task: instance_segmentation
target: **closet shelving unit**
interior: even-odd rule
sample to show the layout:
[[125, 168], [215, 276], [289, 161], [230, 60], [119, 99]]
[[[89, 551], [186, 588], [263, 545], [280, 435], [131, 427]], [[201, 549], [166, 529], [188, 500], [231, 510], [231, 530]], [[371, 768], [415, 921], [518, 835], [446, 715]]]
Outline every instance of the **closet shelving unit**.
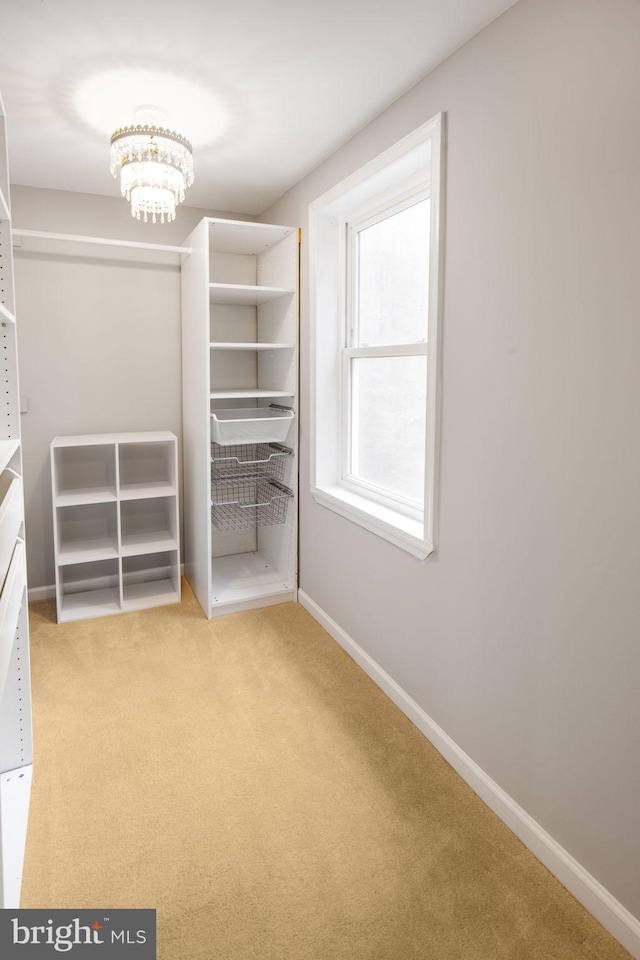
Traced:
[[53, 438], [51, 445], [51, 460], [57, 612], [59, 623], [179, 602], [181, 593], [178, 508], [177, 439], [173, 433], [158, 431], [145, 433], [104, 434]]
[[0, 908], [17, 908], [19, 904], [32, 773], [32, 756], [27, 588], [24, 537], [24, 509], [15, 305], [5, 110], [0, 99], [0, 326], [2, 365], [2, 410], [0, 414]]
[[299, 231], [294, 227], [205, 217], [184, 243], [191, 251], [182, 257], [183, 339], [184, 549], [185, 573], [207, 617], [295, 599], [297, 586], [297, 446]]

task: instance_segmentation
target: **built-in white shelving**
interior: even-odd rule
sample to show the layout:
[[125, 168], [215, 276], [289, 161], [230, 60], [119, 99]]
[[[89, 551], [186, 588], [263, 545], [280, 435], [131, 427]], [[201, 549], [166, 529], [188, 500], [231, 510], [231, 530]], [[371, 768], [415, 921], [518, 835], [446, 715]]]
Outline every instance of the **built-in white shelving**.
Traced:
[[209, 348], [219, 351], [266, 351], [282, 349], [295, 349], [295, 345], [285, 343], [235, 342], [211, 342]]
[[282, 288], [240, 284], [211, 283], [209, 286], [210, 302], [222, 305], [249, 305], [256, 306], [286, 296], [292, 296], [292, 291]]
[[177, 438], [171, 432], [158, 432], [59, 437], [51, 442], [51, 458], [57, 610], [59, 622], [100, 616], [180, 601], [180, 567], [177, 462]]
[[247, 399], [254, 398], [266, 398], [291, 397], [292, 395], [289, 391], [283, 390], [259, 388], [237, 388], [235, 389], [213, 390], [210, 394], [210, 399], [215, 400]]
[[185, 242], [191, 251], [183, 257], [183, 399], [185, 572], [207, 616], [295, 599], [297, 586], [297, 391], [299, 229], [269, 224], [205, 218]]
[[24, 536], [24, 501], [23, 492], [16, 321], [5, 112], [0, 99], [0, 360], [0, 376], [3, 398], [3, 416], [0, 422], [0, 908], [16, 909], [19, 905], [32, 773], [31, 705], [27, 587]]

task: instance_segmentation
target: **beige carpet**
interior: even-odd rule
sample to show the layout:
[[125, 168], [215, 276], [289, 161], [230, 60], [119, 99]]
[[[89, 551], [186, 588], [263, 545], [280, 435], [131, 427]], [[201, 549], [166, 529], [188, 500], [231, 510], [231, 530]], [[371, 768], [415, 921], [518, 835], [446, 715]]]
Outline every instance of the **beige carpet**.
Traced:
[[299, 605], [287, 604], [207, 621], [187, 586], [181, 605], [57, 626], [51, 602], [32, 605], [35, 773], [21, 906], [77, 908], [156, 907], [160, 960], [476, 960], [628, 960], [629, 956], [575, 901], [472, 793], [422, 736]]

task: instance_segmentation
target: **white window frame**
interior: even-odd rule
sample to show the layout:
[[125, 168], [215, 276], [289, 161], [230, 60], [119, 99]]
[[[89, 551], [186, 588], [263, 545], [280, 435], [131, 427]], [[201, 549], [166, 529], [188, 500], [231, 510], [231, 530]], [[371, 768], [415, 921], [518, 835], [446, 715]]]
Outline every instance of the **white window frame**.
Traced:
[[[315, 501], [422, 559], [435, 551], [437, 535], [437, 503], [440, 403], [440, 340], [442, 275], [444, 164], [444, 115], [439, 114], [309, 205], [309, 250], [311, 353], [311, 457], [310, 489]], [[413, 344], [416, 354], [427, 354], [427, 414], [426, 421], [424, 510], [351, 477], [345, 469], [345, 452], [349, 447], [349, 376], [345, 368], [354, 356], [410, 355], [407, 346], [356, 348], [346, 337], [347, 304], [345, 287], [348, 267], [347, 225], [383, 218], [377, 215], [419, 195], [430, 196], [430, 218], [429, 299], [426, 344]]]
[[345, 306], [343, 326], [344, 343], [342, 350], [342, 465], [341, 482], [347, 490], [368, 496], [374, 501], [420, 520], [424, 517], [423, 502], [418, 503], [354, 475], [352, 459], [353, 452], [352, 433], [354, 420], [353, 409], [353, 384], [351, 360], [361, 358], [427, 356], [427, 319], [425, 318], [424, 336], [421, 341], [380, 345], [360, 346], [355, 344], [359, 338], [356, 328], [359, 313], [357, 305], [358, 293], [358, 270], [356, 259], [359, 232], [384, 220], [425, 199], [430, 199], [430, 186], [426, 183], [418, 188], [410, 191], [402, 190], [399, 195], [344, 221], [346, 244], [346, 256], [341, 278], [344, 285], [344, 295], [340, 297]]

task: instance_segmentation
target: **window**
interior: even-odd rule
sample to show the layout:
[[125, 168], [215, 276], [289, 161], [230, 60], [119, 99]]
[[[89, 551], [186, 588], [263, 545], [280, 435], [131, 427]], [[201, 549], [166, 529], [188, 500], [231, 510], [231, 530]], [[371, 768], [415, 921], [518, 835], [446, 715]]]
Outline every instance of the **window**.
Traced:
[[438, 341], [441, 209], [441, 117], [435, 118], [310, 205], [310, 230], [313, 358], [312, 445], [312, 492], [317, 501], [423, 559], [434, 550], [438, 406]]
[[427, 356], [429, 197], [412, 196], [370, 216], [347, 224], [347, 270], [346, 343], [343, 358], [345, 436], [343, 480], [360, 486], [380, 498], [392, 499], [399, 509], [424, 510]]

